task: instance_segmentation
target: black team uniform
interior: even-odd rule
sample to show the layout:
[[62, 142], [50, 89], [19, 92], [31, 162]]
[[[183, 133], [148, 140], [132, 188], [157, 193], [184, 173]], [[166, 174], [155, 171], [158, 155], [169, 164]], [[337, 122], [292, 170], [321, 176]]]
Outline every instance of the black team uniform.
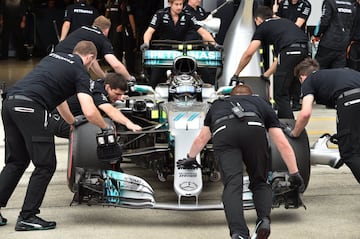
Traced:
[[337, 137], [340, 154], [342, 160], [351, 170], [356, 179], [360, 184], [360, 125], [358, 121], [360, 114], [360, 73], [354, 70], [345, 68], [343, 69], [337, 68], [339, 69], [326, 69], [317, 71], [309, 75], [308, 76], [302, 85], [302, 90], [303, 96], [312, 94], [317, 104], [325, 105], [331, 108], [336, 108], [337, 112]]
[[85, 3], [87, 1], [82, 1], [75, 3], [68, 6], [65, 11], [64, 21], [69, 21], [70, 23], [70, 28], [68, 34], [81, 27], [87, 25], [91, 25], [95, 19], [99, 16], [99, 13], [97, 9]]
[[[154, 32], [153, 40], [170, 40], [185, 41], [188, 32], [192, 30], [197, 31], [201, 26], [197, 24], [197, 22], [195, 18], [183, 12], [180, 13], [178, 22], [175, 25], [172, 19], [170, 11], [170, 7], [163, 9], [156, 12], [152, 18], [149, 27], [155, 29], [155, 34]], [[150, 84], [154, 89], [158, 83], [165, 82], [165, 75], [166, 69], [153, 68], [151, 74], [150, 80]]]
[[101, 59], [107, 54], [114, 54], [113, 48], [110, 41], [102, 32], [98, 27], [94, 26], [83, 26], [70, 34], [62, 41], [57, 44], [55, 48], [55, 52], [63, 52], [68, 54], [72, 53], [77, 43], [83, 40], [90, 41], [94, 43], [97, 49], [98, 53], [97, 58]]
[[29, 220], [43, 224], [42, 229], [50, 229], [55, 228], [56, 222], [47, 222], [35, 216], [40, 213], [40, 208], [48, 185], [56, 169], [56, 162], [55, 147], [53, 133], [48, 127], [49, 112], [53, 111], [55, 108], [69, 97], [77, 93], [82, 93], [91, 94], [89, 84], [90, 76], [83, 64], [82, 59], [77, 55], [61, 53], [52, 53], [44, 58], [40, 62], [28, 75], [11, 87], [3, 94], [2, 117], [5, 134], [5, 166], [1, 172], [0, 177], [0, 207], [5, 207], [8, 201], [24, 172], [31, 162], [35, 167], [29, 181], [25, 198], [15, 229], [16, 230], [27, 230], [30, 225], [22, 227], [21, 220]]
[[[250, 184], [249, 188], [253, 194], [253, 198], [258, 219], [258, 222], [264, 218], [270, 221], [270, 215], [272, 204], [272, 190], [267, 180], [269, 171], [271, 167], [269, 144], [266, 131], [270, 128], [281, 126], [275, 112], [271, 107], [270, 104], [260, 97], [252, 95], [237, 95], [224, 99], [216, 100], [212, 105], [205, 118], [204, 125], [210, 127], [213, 136], [212, 139], [215, 155], [218, 159], [223, 177], [224, 189], [222, 197], [226, 216], [230, 231], [230, 235], [238, 234], [244, 236], [250, 234], [244, 217], [242, 200], [243, 194], [243, 177], [244, 163], [246, 166], [246, 170], [249, 176]], [[240, 120], [234, 116], [231, 109], [238, 102], [244, 110], [249, 115]]]
[[282, 18], [269, 18], [259, 25], [254, 34], [252, 40], [260, 40], [264, 44], [268, 45], [272, 44], [274, 45], [275, 55], [278, 55], [278, 63], [276, 72], [274, 75], [274, 97], [278, 110], [278, 118], [289, 118], [293, 119], [294, 117], [290, 104], [290, 86], [295, 80], [293, 71], [296, 65], [308, 56], [308, 39], [305, 33], [290, 20]]

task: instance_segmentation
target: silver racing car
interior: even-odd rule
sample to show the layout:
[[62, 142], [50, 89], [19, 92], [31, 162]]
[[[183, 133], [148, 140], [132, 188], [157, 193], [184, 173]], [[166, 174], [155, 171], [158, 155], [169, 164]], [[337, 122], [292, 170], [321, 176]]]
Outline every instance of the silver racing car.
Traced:
[[[211, 182], [215, 183], [221, 180], [217, 159], [214, 155], [211, 141], [196, 159], [202, 167], [184, 168], [178, 168], [176, 162], [186, 157], [193, 141], [203, 125], [203, 121], [211, 102], [229, 93], [233, 86], [216, 86], [205, 84], [197, 72], [198, 67], [216, 68], [221, 69], [223, 64], [223, 49], [214, 49], [205, 43], [173, 42], [154, 42], [155, 49], [145, 50], [143, 56], [143, 63], [145, 67], [162, 67], [168, 69], [167, 82], [158, 85], [155, 89], [147, 85], [131, 85], [131, 96], [125, 101], [117, 104], [120, 110], [134, 122], [142, 126], [144, 131], [138, 132], [125, 131], [120, 125], [116, 125], [117, 135], [103, 135], [99, 134], [100, 129], [88, 123], [79, 126], [72, 133], [69, 150], [68, 183], [70, 190], [74, 192], [76, 201], [85, 203], [141, 208], [149, 208], [183, 210], [206, 210], [223, 208], [221, 201], [210, 204], [201, 202], [199, 198], [205, 187]], [[269, 176], [269, 182], [274, 190], [273, 203], [274, 208], [283, 205], [287, 208], [297, 208], [302, 205], [301, 196], [298, 191], [290, 188], [286, 167], [274, 145], [269, 140], [269, 149], [272, 155], [272, 172]], [[156, 193], [145, 178], [128, 174], [123, 166], [130, 163], [143, 166], [144, 170], [149, 170], [156, 174], [158, 180], [166, 184], [172, 184], [177, 197], [176, 203], [158, 203], [156, 199]], [[297, 139], [289, 139], [295, 151], [301, 173], [307, 186], [310, 175], [310, 151], [307, 134], [305, 132]], [[248, 77], [241, 79], [247, 84], [251, 85], [254, 91], [262, 97], [267, 98], [269, 82], [263, 80], [259, 77]], [[248, 188], [248, 177], [244, 176], [244, 206], [248, 209], [254, 208], [251, 193]], [[283, 122], [289, 124], [295, 123], [288, 120]], [[117, 145], [121, 146], [121, 155]], [[194, 198], [189, 203], [188, 198]]]
[[[167, 69], [167, 82], [160, 84], [154, 89], [147, 85], [136, 84], [131, 86], [130, 96], [126, 101], [117, 103], [117, 107], [128, 117], [144, 129], [140, 132], [129, 132], [120, 125], [116, 125], [116, 135], [101, 135], [100, 129], [89, 123], [82, 124], [73, 131], [69, 142], [69, 155], [67, 176], [69, 189], [74, 193], [74, 201], [81, 203], [117, 206], [122, 207], [182, 210], [201, 210], [224, 209], [220, 199], [214, 203], [202, 202], [201, 194], [221, 179], [217, 158], [214, 156], [211, 142], [210, 141], [197, 157], [197, 161], [201, 167], [185, 168], [177, 168], [177, 161], [185, 158], [193, 141], [203, 125], [203, 121], [211, 102], [229, 93], [232, 88], [229, 82], [240, 54], [241, 46], [235, 46], [240, 34], [243, 41], [252, 36], [244, 33], [244, 29], [249, 33], [253, 31], [253, 23], [246, 18], [251, 18], [252, 1], [241, 1], [238, 11], [226, 37], [223, 49], [215, 49], [205, 42], [151, 42], [153, 47], [143, 52], [143, 66], [148, 69], [156, 67]], [[324, 135], [310, 148], [307, 134], [305, 130], [298, 139], [288, 139], [295, 152], [300, 172], [307, 187], [310, 176], [310, 167], [312, 163], [325, 164], [337, 168], [340, 157], [337, 149], [330, 149], [327, 145], [331, 139], [331, 135]], [[298, 208], [303, 205], [299, 191], [290, 188], [287, 169], [273, 143], [269, 139], [269, 149], [271, 153], [272, 170], [269, 179], [273, 192], [273, 207]], [[249, 68], [254, 69], [253, 73], [241, 77], [242, 81], [251, 86], [254, 92], [268, 100], [270, 83], [260, 77], [259, 62], [255, 59]], [[147, 177], [150, 173], [156, 176], [157, 180], [163, 184], [172, 186], [176, 198], [167, 202], [159, 202], [157, 196], [160, 192], [155, 191]], [[198, 68], [216, 69], [218, 82], [214, 85], [205, 84], [198, 72]], [[245, 174], [243, 193], [244, 205], [245, 209], [254, 209], [252, 195], [248, 187], [248, 178]], [[137, 176], [130, 174], [134, 171], [127, 171], [127, 165], [142, 166]], [[285, 124], [294, 126], [294, 120], [279, 119]]]

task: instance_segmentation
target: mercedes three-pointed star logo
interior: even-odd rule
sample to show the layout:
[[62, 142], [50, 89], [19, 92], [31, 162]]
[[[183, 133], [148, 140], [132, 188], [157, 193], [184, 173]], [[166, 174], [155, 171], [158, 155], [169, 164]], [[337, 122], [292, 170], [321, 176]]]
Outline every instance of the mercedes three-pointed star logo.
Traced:
[[182, 190], [187, 191], [192, 191], [198, 188], [198, 185], [196, 183], [192, 182], [184, 182], [179, 185]]

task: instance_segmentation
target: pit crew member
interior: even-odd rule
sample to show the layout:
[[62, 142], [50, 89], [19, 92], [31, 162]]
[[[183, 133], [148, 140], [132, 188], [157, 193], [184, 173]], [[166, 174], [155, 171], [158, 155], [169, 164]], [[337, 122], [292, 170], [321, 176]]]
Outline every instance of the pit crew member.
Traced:
[[[2, 117], [5, 134], [5, 166], [0, 174], [0, 207], [6, 206], [20, 179], [31, 161], [35, 168], [29, 181], [23, 205], [15, 225], [15, 231], [43, 230], [56, 228], [56, 221], [47, 221], [37, 216], [40, 212], [40, 208], [47, 188], [56, 168], [56, 159], [53, 133], [48, 128], [49, 113], [57, 107], [60, 113], [67, 123], [73, 124], [76, 120], [69, 110], [65, 100], [72, 95], [77, 94], [83, 111], [87, 119], [105, 131], [111, 128], [104, 120], [94, 104], [91, 94], [89, 82], [90, 78], [88, 71], [92, 63], [96, 60], [97, 52], [95, 45], [88, 41], [81, 41], [75, 46], [73, 54], [59, 53], [52, 53], [42, 59], [36, 67], [21, 80], [17, 82], [3, 93]], [[0, 216], [2, 225], [6, 224], [6, 219]]]
[[[226, 217], [232, 239], [238, 238], [249, 239], [249, 231], [244, 217], [242, 200], [243, 192], [243, 162], [246, 166], [246, 170], [249, 176], [250, 183], [249, 188], [253, 194], [253, 198], [258, 218], [256, 224], [257, 239], [267, 239], [270, 233], [270, 215], [272, 204], [272, 190], [268, 181], [268, 174], [271, 166], [267, 134], [266, 130], [278, 149], [290, 173], [290, 181], [293, 187], [299, 187], [300, 192], [304, 192], [304, 182], [300, 174], [298, 169], [294, 152], [283, 132], [279, 121], [274, 111], [268, 103], [262, 98], [252, 94], [251, 88], [246, 85], [238, 85], [233, 88], [230, 97], [214, 101], [207, 114], [204, 121], [204, 125], [199, 134], [193, 143], [186, 159], [179, 161], [178, 165], [190, 165], [195, 162], [195, 158], [211, 138], [213, 144], [215, 156], [218, 158], [222, 175], [224, 187], [222, 198]], [[241, 111], [241, 115], [234, 114], [234, 107]]]
[[336, 137], [339, 149], [341, 160], [336, 166], [340, 167], [343, 161], [351, 170], [356, 179], [360, 184], [360, 126], [358, 122], [358, 118], [360, 109], [360, 72], [347, 68], [323, 69], [319, 71], [319, 64], [315, 59], [307, 58], [295, 67], [295, 72], [302, 84], [302, 91], [303, 97], [302, 102], [302, 108], [297, 117], [294, 129], [288, 134], [292, 137], [298, 137], [309, 121], [311, 114], [314, 101], [318, 104], [326, 105], [331, 108], [335, 108], [337, 113], [337, 132]]
[[[128, 89], [128, 85], [126, 80], [120, 75], [115, 73], [107, 73], [104, 80], [99, 80], [95, 81], [91, 80], [90, 87], [92, 94], [93, 99], [95, 104], [100, 111], [104, 113], [115, 122], [126, 126], [129, 130], [134, 131], [139, 131], [142, 129], [139, 125], [135, 124], [123, 114], [122, 115], [121, 111], [113, 106], [112, 103], [114, 103], [118, 100], [123, 100], [125, 93]], [[57, 111], [53, 111], [49, 124], [51, 128], [53, 128], [55, 135], [62, 138], [69, 138], [71, 125], [66, 122]], [[80, 103], [76, 95], [71, 97], [67, 100], [70, 110], [79, 122], [77, 122], [78, 124], [83, 123], [83, 112]]]
[[[115, 72], [122, 75], [128, 80], [135, 80], [134, 76], [131, 76], [123, 64], [115, 57], [114, 53], [113, 48], [108, 38], [107, 38], [111, 24], [110, 20], [103, 16], [98, 16], [94, 21], [92, 26], [83, 26], [68, 35], [64, 40], [60, 42], [56, 45], [55, 50], [57, 52], [71, 53], [75, 45], [80, 41], [84, 40], [91, 41], [95, 44], [98, 51], [98, 59], [104, 58], [109, 65], [113, 68]], [[105, 72], [101, 68], [97, 60], [92, 66], [91, 70], [100, 78], [105, 78]]]

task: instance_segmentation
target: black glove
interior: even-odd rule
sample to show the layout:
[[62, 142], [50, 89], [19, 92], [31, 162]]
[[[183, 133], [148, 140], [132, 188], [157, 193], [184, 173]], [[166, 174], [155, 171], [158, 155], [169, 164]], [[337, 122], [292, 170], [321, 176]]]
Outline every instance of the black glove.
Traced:
[[264, 81], [269, 83], [270, 81], [270, 80], [267, 76], [266, 78], [263, 74], [259, 76], [261, 77], [260, 78]]
[[215, 49], [218, 50], [224, 50], [224, 49], [223, 45], [220, 45], [216, 43], [214, 46]]
[[77, 127], [87, 122], [88, 122], [88, 121], [84, 115], [77, 115], [79, 116], [75, 116], [75, 120], [73, 124], [75, 128], [76, 127]]
[[337, 134], [333, 134], [332, 136], [331, 134], [329, 141], [330, 139], [330, 142], [334, 144], [338, 144], [338, 135]]
[[143, 51], [149, 49], [149, 44], [148, 43], [144, 43], [140, 46], [140, 50]]
[[305, 186], [304, 181], [302, 177], [298, 171], [297, 173], [291, 174], [289, 174], [289, 178], [288, 180], [290, 183], [290, 187], [291, 189], [295, 189], [298, 188], [300, 193], [303, 193], [305, 190]]
[[233, 75], [230, 80], [230, 84], [228, 85], [233, 86], [235, 86], [240, 84], [244, 84], [244, 82], [240, 80], [240, 77], [236, 75]]
[[136, 83], [136, 79], [133, 75], [132, 77], [131, 75], [130, 80], [128, 80], [128, 87], [131, 87], [135, 85]]
[[105, 132], [114, 132], [115, 129], [114, 128], [112, 125], [107, 124], [105, 128], [101, 128], [102, 132], [104, 133]]
[[115, 135], [116, 137], [116, 132], [114, 126], [107, 124], [106, 127], [101, 129], [101, 132], [98, 133], [98, 135], [108, 136], [111, 135]]
[[180, 168], [185, 169], [190, 169], [201, 168], [201, 165], [197, 162], [196, 158], [194, 158], [187, 156], [187, 158], [181, 159], [177, 161], [177, 166], [180, 170]]
[[285, 135], [286, 135], [291, 138], [296, 138], [293, 134], [293, 132], [292, 134], [293, 128], [289, 125], [281, 123], [281, 127]]

